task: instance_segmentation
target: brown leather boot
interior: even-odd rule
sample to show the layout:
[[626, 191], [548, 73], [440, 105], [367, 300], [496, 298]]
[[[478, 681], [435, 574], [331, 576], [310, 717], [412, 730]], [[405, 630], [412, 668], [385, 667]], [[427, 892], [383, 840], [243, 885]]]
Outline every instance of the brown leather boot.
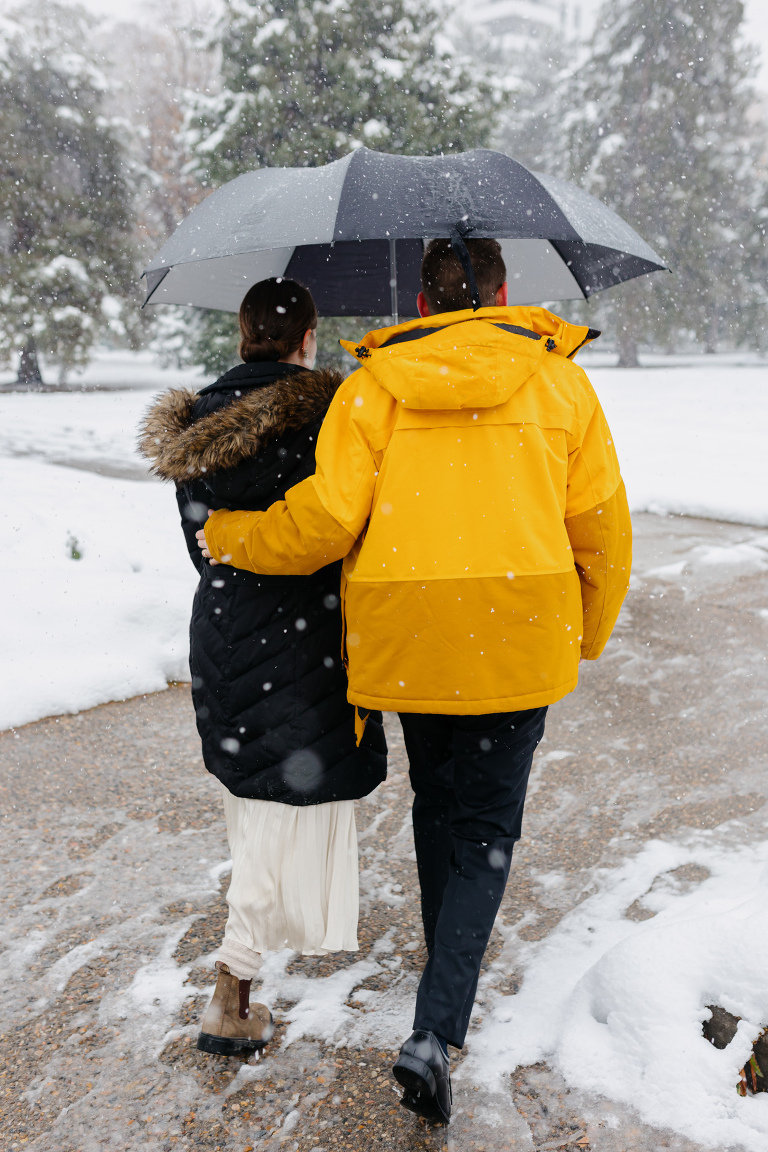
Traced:
[[231, 974], [227, 965], [219, 961], [216, 965], [218, 976], [216, 987], [211, 1001], [204, 1015], [196, 1048], [209, 1053], [227, 1056], [263, 1048], [273, 1034], [273, 1020], [270, 1012], [265, 1005], [259, 1003], [249, 1004], [251, 980], [239, 980]]

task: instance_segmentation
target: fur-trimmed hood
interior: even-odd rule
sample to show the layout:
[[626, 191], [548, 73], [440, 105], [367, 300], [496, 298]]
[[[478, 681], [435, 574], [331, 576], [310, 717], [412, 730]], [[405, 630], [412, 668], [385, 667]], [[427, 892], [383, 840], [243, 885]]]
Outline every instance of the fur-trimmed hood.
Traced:
[[141, 424], [138, 445], [140, 453], [151, 462], [151, 471], [160, 478], [180, 484], [210, 474], [233, 468], [258, 454], [267, 439], [277, 437], [290, 430], [297, 430], [324, 414], [343, 379], [339, 373], [329, 370], [292, 372], [276, 382], [249, 388], [247, 381], [243, 381], [242, 395], [202, 418], [194, 420], [194, 409], [200, 394], [190, 388], [170, 389], [152, 405]]

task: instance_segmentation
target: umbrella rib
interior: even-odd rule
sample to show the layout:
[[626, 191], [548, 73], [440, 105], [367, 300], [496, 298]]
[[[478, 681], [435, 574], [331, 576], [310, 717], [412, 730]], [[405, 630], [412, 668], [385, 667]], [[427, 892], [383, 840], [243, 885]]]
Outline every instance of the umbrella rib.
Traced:
[[392, 320], [394, 325], [399, 325], [399, 319], [398, 288], [397, 277], [396, 240], [390, 237], [389, 244], [389, 262], [390, 280], [391, 310]]

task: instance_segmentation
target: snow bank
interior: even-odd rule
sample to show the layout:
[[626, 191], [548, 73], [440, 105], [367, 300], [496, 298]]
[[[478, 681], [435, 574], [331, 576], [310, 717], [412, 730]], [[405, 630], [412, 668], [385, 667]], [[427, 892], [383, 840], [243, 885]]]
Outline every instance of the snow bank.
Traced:
[[[172, 491], [160, 484], [110, 479], [86, 472], [25, 459], [3, 459], [0, 463], [3, 502], [0, 517], [5, 554], [0, 577], [3, 612], [3, 634], [0, 701], [0, 728], [16, 726], [45, 716], [78, 711], [106, 701], [165, 688], [169, 680], [188, 678], [187, 633], [192, 596], [197, 578], [185, 548]], [[82, 553], [82, 559], [71, 558], [73, 549]]]
[[[500, 998], [481, 1029], [470, 1041], [472, 1075], [499, 1080], [518, 1066], [548, 1060], [574, 1087], [627, 1103], [651, 1124], [670, 1127], [707, 1147], [722, 1148], [740, 1144], [751, 1152], [763, 1152], [768, 1144], [768, 1093], [742, 1099], [737, 1094], [738, 1072], [750, 1055], [752, 1043], [768, 1020], [768, 983], [765, 979], [765, 958], [768, 942], [768, 842], [728, 851], [715, 846], [707, 832], [690, 846], [653, 842], [615, 871], [597, 874], [598, 891], [574, 909], [540, 945], [519, 945], [514, 929], [504, 929], [508, 943], [494, 967], [509, 968], [511, 951], [527, 970], [518, 995]], [[708, 1004], [719, 1004], [742, 1019], [736, 1036], [724, 1051], [713, 1048], [701, 1034]], [[712, 875], [688, 893], [674, 872], [691, 862], [705, 867]], [[625, 917], [626, 909], [638, 898], [655, 917], [639, 924]]]
[[632, 511], [668, 512], [768, 526], [768, 454], [764, 448], [768, 425], [768, 367], [729, 366], [721, 363], [709, 367], [703, 357], [699, 366], [629, 370], [586, 367], [606, 413], [615, 440]]

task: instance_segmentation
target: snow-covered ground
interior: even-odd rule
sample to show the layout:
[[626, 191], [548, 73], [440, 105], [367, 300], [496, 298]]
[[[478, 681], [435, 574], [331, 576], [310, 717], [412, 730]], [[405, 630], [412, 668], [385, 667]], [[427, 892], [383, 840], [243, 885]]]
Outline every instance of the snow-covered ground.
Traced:
[[[741, 1098], [734, 1087], [768, 1016], [768, 986], [764, 978], [764, 957], [768, 942], [768, 841], [735, 847], [727, 842], [739, 833], [725, 824], [716, 833], [699, 833], [684, 844], [652, 841], [619, 868], [596, 873], [595, 892], [575, 908], [542, 943], [525, 944], [517, 938], [521, 924], [505, 930], [505, 948], [494, 965], [502, 972], [522, 967], [526, 974], [518, 994], [499, 998], [477, 1034], [469, 1039], [471, 1057], [464, 1074], [480, 1082], [501, 1084], [515, 1068], [543, 1061], [558, 1069], [570, 1086], [626, 1104], [650, 1123], [680, 1132], [709, 1148], [737, 1147], [763, 1152], [768, 1145], [768, 1093]], [[713, 1048], [702, 1036], [702, 1023], [711, 1016], [706, 1004], [717, 1004], [741, 1018], [736, 1036], [726, 1049]], [[692, 865], [710, 876], [689, 890], [678, 878], [679, 870]], [[636, 924], [625, 913], [638, 900], [654, 919]], [[563, 878], [551, 873], [545, 879], [554, 886]]]
[[0, 394], [0, 457], [20, 456], [78, 468], [144, 480], [149, 479], [145, 462], [137, 455], [135, 445], [138, 424], [152, 394], [145, 391], [100, 392], [14, 393]]
[[[638, 516], [636, 573], [620, 636], [597, 665], [588, 666], [586, 689], [554, 709], [534, 765], [523, 840], [515, 852], [512, 881], [497, 926], [503, 942], [481, 979], [464, 1064], [454, 1063], [454, 1121], [439, 1145], [418, 1129], [424, 1149], [507, 1151], [557, 1147], [566, 1134], [604, 1152], [702, 1151], [763, 1152], [768, 1142], [768, 1094], [737, 1096], [739, 1070], [768, 1015], [764, 968], [768, 866], [764, 729], [767, 533], [732, 525]], [[8, 876], [0, 1026], [17, 1037], [27, 1025], [25, 1099], [57, 1117], [33, 1147], [159, 1149], [179, 1134], [180, 1116], [243, 1126], [215, 1136], [221, 1148], [257, 1147], [278, 1152], [289, 1133], [304, 1148], [324, 1148], [335, 1092], [354, 1104], [337, 1056], [347, 1053], [365, 1072], [365, 1115], [385, 1098], [378, 1131], [393, 1132], [389, 1059], [410, 1029], [418, 969], [408, 961], [420, 943], [403, 739], [389, 719], [391, 770], [387, 783], [358, 805], [364, 950], [354, 962], [321, 974], [286, 953], [268, 957], [258, 997], [277, 1011], [282, 1038], [261, 1061], [240, 1066], [225, 1090], [213, 1089], [209, 1069], [173, 1052], [174, 1044], [194, 1040], [217, 940], [201, 930], [200, 954], [173, 955], [178, 941], [207, 911], [210, 894], [228, 870], [222, 825], [193, 813], [217, 787], [198, 767], [187, 694], [177, 691], [121, 705], [3, 738], [19, 804], [28, 807], [0, 844]], [[29, 1025], [47, 1012], [58, 1023], [56, 997], [65, 997], [77, 1011], [77, 1033], [38, 1049]], [[128, 797], [112, 811], [114, 775], [153, 788], [158, 812], [171, 800], [178, 814], [157, 824]], [[723, 1051], [712, 1048], [701, 1033], [710, 1003], [742, 1017], [736, 1037]], [[100, 999], [83, 1003], [81, 969], [101, 956]], [[60, 789], [52, 802], [31, 769], [61, 741], [45, 778]], [[321, 1115], [309, 1067], [325, 1079], [329, 1106]], [[741, 815], [722, 823], [732, 800], [748, 790]], [[99, 1052], [79, 1047], [99, 1024]], [[31, 993], [20, 1002], [15, 990], [22, 972]], [[82, 885], [58, 890], [50, 881], [64, 876]], [[702, 826], [702, 808], [716, 808], [709, 828]], [[246, 1110], [254, 1089], [259, 1119]], [[272, 1087], [291, 1084], [282, 1098]]]
[[[456, 1078], [455, 1148], [471, 1146], [458, 1125], [482, 1112], [514, 1147], [527, 1147], [508, 1086], [513, 1069], [545, 1064], [580, 1096], [587, 1121], [611, 1126], [607, 1100], [650, 1124], [680, 1132], [699, 1147], [763, 1152], [768, 1144], [768, 1092], [741, 1099], [735, 1092], [738, 1073], [768, 1015], [764, 957], [768, 942], [768, 825], [758, 804], [749, 817], [694, 831], [695, 823], [639, 846], [633, 808], [608, 848], [612, 864], [569, 873], [553, 855], [546, 868], [531, 867], [531, 889], [570, 909], [542, 939], [527, 934], [529, 919], [497, 923], [505, 944], [483, 977], [466, 1060]], [[0, 396], [0, 479], [3, 485], [4, 613], [0, 728], [156, 689], [186, 674], [186, 630], [195, 574], [184, 549], [171, 489], [149, 479], [133, 448], [136, 425], [158, 382], [154, 376], [147, 391]], [[711, 539], [695, 535], [662, 558], [639, 555], [628, 617], [675, 586], [704, 605], [740, 576], [760, 576], [768, 568], [768, 472], [762, 442], [768, 423], [768, 366], [705, 358], [623, 372], [594, 361], [588, 368], [614, 430], [633, 508], [693, 513], [755, 525], [754, 529], [711, 525]], [[288, 969], [288, 954], [272, 957], [264, 969], [264, 999], [288, 999], [286, 1053], [314, 1041], [395, 1048], [409, 1029], [415, 975], [380, 989], [359, 986], [367, 977], [398, 971], [389, 928], [366, 959], [320, 980]], [[100, 1006], [103, 1022], [124, 1029], [122, 1042], [154, 1049], [169, 1037], [173, 1010], [203, 982], [170, 956], [185, 925], [180, 920], [126, 988]], [[156, 873], [167, 861], [127, 819], [119, 826], [134, 888], [144, 884], [135, 915], [144, 917], [142, 900], [197, 899], [221, 878], [217, 832], [180, 832], [171, 850], [181, 854], [178, 885], [168, 893]], [[643, 629], [608, 652], [600, 667], [632, 689], [654, 682], [653, 693], [708, 663], [712, 654], [648, 649]], [[401, 826], [385, 847], [370, 848], [379, 814], [360, 832], [363, 904], [386, 904], [396, 914], [406, 899], [392, 883], [394, 866], [412, 852], [405, 797]], [[761, 583], [737, 607], [757, 639], [751, 655], [722, 663], [730, 710], [744, 696], [745, 717], [733, 719], [733, 732], [748, 720], [761, 691], [759, 629], [768, 628], [768, 603]], [[554, 788], [548, 776], [569, 766], [576, 742], [542, 746], [530, 788], [551, 787], [552, 805], [526, 815], [528, 842], [569, 810], [568, 777]], [[629, 746], [629, 722], [598, 760], [626, 759], [628, 782], [643, 803], [668, 785], [671, 767], [651, 768], [642, 741]], [[742, 1018], [736, 1037], [723, 1051], [711, 1047], [701, 1034], [708, 1004], [719, 1004]], [[715, 802], [737, 791], [760, 791], [761, 757], [742, 757], [740, 753]], [[38, 906], [24, 900], [6, 955], [22, 968]], [[361, 805], [363, 813], [393, 805], [392, 792], [408, 781], [394, 772], [387, 786]], [[67, 900], [73, 915], [105, 901], [98, 884]], [[63, 984], [81, 953], [73, 948], [49, 976]], [[707, 794], [703, 777], [694, 781], [692, 800]], [[523, 979], [515, 995], [506, 984], [512, 974]], [[248, 1064], [240, 1080], [266, 1074]], [[696, 700], [705, 712], [715, 698], [704, 693]], [[631, 907], [648, 913], [647, 921], [627, 914]], [[119, 932], [138, 933], [131, 917]], [[115, 855], [104, 846], [103, 869]]]
[[[160, 388], [176, 382], [187, 382], [194, 373], [187, 369], [165, 368], [158, 363], [156, 355], [149, 351], [132, 352], [125, 350], [97, 349], [86, 367], [68, 372], [66, 382], [68, 387], [78, 389], [137, 389]], [[43, 357], [41, 361], [41, 372], [46, 385], [59, 386], [59, 373], [55, 366], [48, 365]], [[12, 368], [0, 369], [0, 385], [12, 385], [16, 378], [16, 371]]]
[[25, 459], [2, 457], [0, 463], [3, 506], [0, 515], [5, 552], [0, 579], [3, 605], [0, 728], [14, 727], [48, 715], [75, 712], [102, 702], [163, 689], [169, 680], [188, 678], [187, 631], [192, 596], [197, 578], [183, 542], [173, 493], [155, 483], [107, 478], [86, 471]]
[[663, 511], [768, 526], [768, 452], [764, 449], [768, 426], [768, 366], [738, 366], [701, 357], [701, 363], [683, 367], [660, 367], [629, 370], [601, 367], [588, 370], [612, 429], [633, 511]]
[[107, 391], [0, 394], [0, 480], [4, 497], [0, 520], [7, 553], [0, 582], [5, 608], [0, 699], [0, 729], [165, 687], [169, 680], [188, 678], [187, 633], [191, 601], [197, 578], [183, 542], [172, 488], [151, 481], [144, 463], [134, 450], [138, 423], [153, 394], [165, 387], [202, 384], [195, 372], [160, 369], [149, 353], [105, 353], [98, 355], [83, 376], [83, 384]]
[[[172, 490], [152, 481], [135, 450], [136, 427], [153, 394], [159, 387], [201, 383], [192, 373], [159, 370], [145, 354], [107, 353], [88, 370], [89, 383], [130, 378], [132, 389], [65, 393], [0, 394], [0, 473], [4, 497], [1, 518], [6, 554], [2, 577], [3, 603], [7, 609], [2, 676], [7, 681], [0, 695], [0, 727], [18, 725], [48, 715], [159, 688], [167, 679], [184, 676], [187, 620], [195, 575], [182, 542]], [[667, 359], [656, 366], [627, 372], [608, 367], [595, 355], [587, 366], [614, 432], [633, 510], [670, 511], [768, 526], [768, 366], [720, 357], [683, 358], [678, 368]]]

